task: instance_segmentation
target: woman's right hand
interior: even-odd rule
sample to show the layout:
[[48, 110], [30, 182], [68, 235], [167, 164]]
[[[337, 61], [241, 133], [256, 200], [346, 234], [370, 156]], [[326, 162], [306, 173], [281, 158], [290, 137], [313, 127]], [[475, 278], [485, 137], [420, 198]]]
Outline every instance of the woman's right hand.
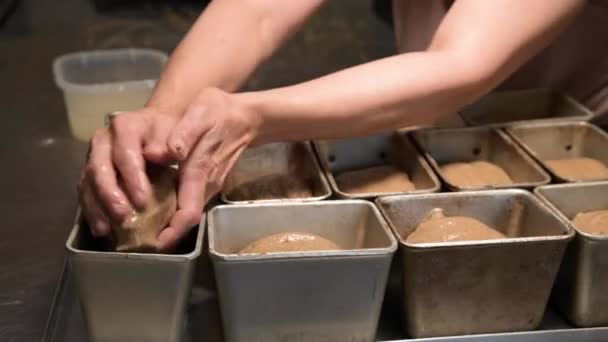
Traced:
[[114, 116], [108, 128], [101, 128], [96, 131], [91, 141], [89, 158], [82, 174], [78, 187], [81, 207], [94, 236], [107, 236], [111, 229], [111, 222], [121, 222], [136, 209], [141, 209], [145, 208], [147, 200], [151, 194], [151, 187], [145, 171], [146, 162], [164, 165], [171, 163], [172, 159], [166, 144], [167, 138], [179, 119], [177, 116], [163, 113], [153, 108], [146, 108], [131, 112], [124, 112]]

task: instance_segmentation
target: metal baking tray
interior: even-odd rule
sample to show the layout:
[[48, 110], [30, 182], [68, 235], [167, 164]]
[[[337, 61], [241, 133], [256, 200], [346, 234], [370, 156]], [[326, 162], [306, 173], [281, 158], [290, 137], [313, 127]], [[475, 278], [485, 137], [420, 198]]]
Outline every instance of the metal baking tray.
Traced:
[[[376, 202], [387, 222], [399, 240], [402, 254], [404, 327], [411, 337], [431, 337], [513, 331], [534, 330], [540, 323], [566, 246], [574, 234], [570, 226], [543, 203], [527, 191], [517, 189], [503, 190], [381, 197]], [[439, 243], [411, 244], [404, 241], [430, 211], [435, 208], [442, 208], [448, 216], [466, 216], [476, 218], [505, 234], [509, 239]]]
[[500, 127], [510, 124], [526, 122], [534, 122], [538, 123], [545, 122], [590, 120], [594, 114], [587, 108], [572, 98], [559, 92], [548, 89], [539, 88], [522, 90], [497, 92], [486, 95], [473, 104], [468, 106], [461, 112], [461, 116], [468, 125], [473, 126], [488, 125]]
[[435, 122], [423, 125], [417, 125], [407, 126], [396, 130], [400, 133], [407, 133], [418, 130], [422, 129], [435, 128], [458, 128], [467, 127], [466, 122], [462, 118], [460, 113], [456, 111], [456, 113], [443, 117], [435, 121]]
[[[458, 129], [435, 129], [413, 132], [412, 135], [433, 168], [440, 176], [449, 189], [458, 191], [507, 188], [530, 188], [549, 183], [550, 177], [525, 151], [500, 130], [486, 127], [470, 127]], [[445, 178], [441, 169], [441, 165], [454, 162], [468, 162], [477, 160], [485, 160], [500, 166], [513, 179], [514, 184], [484, 187], [462, 187], [450, 182]]]
[[[411, 341], [432, 342], [595, 342], [608, 340], [608, 327], [588, 328], [574, 328], [550, 307], [545, 313], [541, 326], [537, 330], [520, 332], [457, 336], [425, 339], [408, 339], [401, 329], [401, 299], [387, 292], [384, 302], [377, 334], [377, 342], [407, 342]], [[186, 318], [183, 322], [184, 333], [180, 342], [224, 342], [219, 309], [212, 271], [204, 257], [207, 251], [203, 252], [197, 263], [194, 285], [189, 298]], [[63, 272], [60, 274], [55, 297], [52, 303], [42, 342], [90, 342], [79, 302], [73, 267], [66, 261]], [[127, 342], [125, 341], [106, 341], [110, 342]]]
[[[372, 203], [359, 200], [345, 200], [308, 203], [292, 203], [221, 206], [215, 208], [208, 214], [209, 250], [216, 277], [226, 342], [333, 341], [374, 341], [385, 291], [389, 268], [397, 243], [377, 209]], [[241, 255], [237, 252], [250, 243], [266, 236], [287, 231], [311, 233], [327, 238], [340, 246], [345, 250], [250, 254]]]
[[[227, 177], [220, 197], [224, 202], [233, 204], [256, 203], [267, 203], [289, 201], [315, 201], [324, 199], [331, 196], [331, 190], [323, 174], [310, 144], [306, 142], [280, 142], [246, 149], [241, 156]], [[236, 195], [229, 193], [234, 189], [244, 185], [251, 185], [256, 182], [258, 187], [278, 188], [277, 179], [272, 177], [293, 177], [309, 184], [312, 191], [312, 196], [291, 198], [286, 194], [270, 199], [258, 199], [251, 197], [251, 194], [240, 194]]]
[[127, 341], [131, 340], [167, 342], [180, 341], [185, 310], [194, 272], [195, 260], [201, 254], [204, 228], [195, 228], [173, 254], [156, 254], [128, 253], [108, 251], [100, 240], [92, 237], [86, 223], [77, 214], [77, 220], [66, 243], [70, 263], [76, 272], [76, 282], [80, 297], [81, 304], [91, 341]]
[[543, 162], [546, 160], [579, 157], [587, 157], [596, 159], [608, 166], [608, 134], [597, 127], [591, 124], [584, 122], [572, 122], [568, 123], [539, 124], [519, 125], [507, 128], [507, 132], [530, 154], [546, 169], [549, 171], [554, 179], [559, 182], [582, 182], [591, 180], [577, 180], [562, 177]]
[[[557, 280], [552, 299], [556, 306], [574, 325], [582, 327], [608, 325], [608, 266], [608, 236], [591, 235], [577, 230], [577, 236], [568, 248]], [[547, 202], [568, 219], [572, 219], [577, 213], [594, 210], [608, 209], [608, 182], [597, 182], [595, 183], [586, 183], [551, 185], [540, 187], [535, 190], [536, 195]]]
[[[439, 181], [425, 159], [420, 155], [406, 135], [396, 133], [392, 134], [375, 135], [367, 137], [322, 141], [318, 141], [313, 143], [325, 174], [334, 192], [341, 198], [372, 198], [383, 195], [406, 193], [410, 194], [436, 192], [440, 187]], [[417, 190], [407, 192], [367, 193], [348, 193], [341, 190], [336, 181], [334, 175], [341, 172], [386, 164], [388, 163], [406, 172]]]

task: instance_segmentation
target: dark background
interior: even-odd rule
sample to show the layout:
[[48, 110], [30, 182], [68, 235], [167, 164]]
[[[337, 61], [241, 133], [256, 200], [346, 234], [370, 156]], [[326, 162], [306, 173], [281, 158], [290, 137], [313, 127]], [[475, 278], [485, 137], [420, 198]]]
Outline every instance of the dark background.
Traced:
[[[0, 341], [39, 341], [42, 336], [65, 255], [64, 244], [75, 214], [77, 199], [75, 187], [84, 159], [86, 145], [70, 138], [62, 95], [52, 79], [51, 64], [54, 58], [65, 53], [82, 50], [130, 47], [149, 47], [171, 52], [203, 7], [203, 1], [102, 1], [97, 9], [91, 0], [0, 0], [0, 155], [1, 167], [0, 188], [0, 240]], [[390, 29], [376, 18], [371, 10], [372, 4], [367, 0], [332, 0], [310, 20], [303, 30], [253, 76], [246, 87], [250, 89], [260, 89], [295, 83], [393, 53], [394, 45]]]

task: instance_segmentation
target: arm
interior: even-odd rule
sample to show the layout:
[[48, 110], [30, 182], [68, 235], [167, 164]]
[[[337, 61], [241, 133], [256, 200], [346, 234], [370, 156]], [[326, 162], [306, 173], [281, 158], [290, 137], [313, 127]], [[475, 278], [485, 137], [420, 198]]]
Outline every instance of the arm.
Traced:
[[[211, 195], [220, 190], [226, 176], [243, 150], [250, 144], [289, 140], [335, 138], [394, 130], [407, 125], [430, 122], [444, 114], [451, 113], [489, 91], [528, 59], [549, 44], [567, 24], [584, 2], [580, 0], [547, 1], [543, 0], [514, 1], [510, 0], [458, 0], [444, 19], [427, 51], [401, 54], [344, 70], [312, 81], [273, 90], [238, 94], [230, 94], [214, 88], [203, 89], [190, 105], [184, 116], [172, 131], [167, 142], [172, 153], [181, 162], [180, 201], [198, 213]], [[180, 235], [170, 231], [166, 234]]]
[[206, 87], [215, 87], [231, 92], [237, 90], [261, 63], [271, 56], [278, 47], [294, 33], [311, 14], [323, 4], [324, 0], [286, 1], [262, 0], [216, 0], [211, 2], [173, 53], [147, 107], [153, 107], [176, 113], [182, 113], [200, 91]]
[[581, 0], [548, 1], [542, 0], [519, 1], [503, 0], [457, 0], [449, 11], [435, 34], [432, 42], [426, 51], [397, 55], [338, 72], [309, 82], [273, 90], [241, 94], [235, 99], [261, 116], [261, 127], [255, 141], [261, 142], [344, 137], [392, 130], [409, 125], [431, 122], [441, 116], [456, 111], [492, 89], [526, 61], [549, 44], [567, 25], [585, 2]]
[[[91, 142], [91, 153], [79, 185], [80, 204], [94, 235], [103, 236], [109, 234], [113, 224], [121, 222], [133, 212], [134, 208], [143, 209], [151, 193], [150, 185], [145, 172], [146, 162], [165, 164], [175, 160], [166, 145], [169, 134], [202, 89], [208, 87], [215, 87], [229, 91], [237, 89], [259, 64], [268, 58], [325, 0], [278, 1], [272, 0], [214, 0], [207, 8], [175, 51], [146, 107], [138, 111], [122, 113], [114, 118], [109, 128], [98, 129]], [[189, 191], [179, 191], [178, 210], [169, 227], [159, 239], [167, 250], [177, 238], [199, 221], [202, 212], [202, 199], [200, 203], [184, 200]], [[119, 187], [119, 176], [124, 184]]]

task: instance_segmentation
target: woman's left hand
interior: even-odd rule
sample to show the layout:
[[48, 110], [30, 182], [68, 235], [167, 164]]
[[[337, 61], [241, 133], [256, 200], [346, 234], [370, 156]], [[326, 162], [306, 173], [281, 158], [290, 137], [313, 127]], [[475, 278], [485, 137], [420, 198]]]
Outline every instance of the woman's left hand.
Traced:
[[161, 248], [165, 250], [173, 247], [179, 239], [185, 235], [192, 226], [198, 224], [203, 212], [204, 205], [217, 193], [221, 190], [226, 177], [245, 148], [251, 144], [257, 137], [261, 121], [257, 113], [236, 100], [236, 96], [216, 88], [207, 88], [201, 92], [197, 98], [188, 108], [169, 136], [167, 143], [170, 152], [179, 163], [180, 173], [178, 192], [178, 208], [168, 227], [163, 230], [159, 236]]

